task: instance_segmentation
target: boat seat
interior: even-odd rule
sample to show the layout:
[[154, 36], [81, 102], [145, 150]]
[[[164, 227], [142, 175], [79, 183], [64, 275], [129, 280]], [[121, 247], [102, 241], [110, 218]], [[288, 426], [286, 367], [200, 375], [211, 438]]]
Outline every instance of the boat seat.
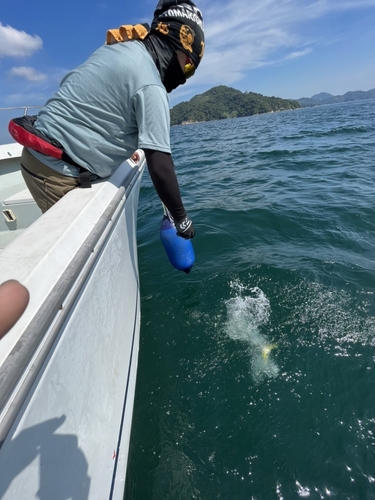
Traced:
[[20, 204], [35, 203], [35, 202], [30, 192], [27, 188], [24, 189], [8, 197], [3, 199], [3, 205], [7, 205], [5, 206]]

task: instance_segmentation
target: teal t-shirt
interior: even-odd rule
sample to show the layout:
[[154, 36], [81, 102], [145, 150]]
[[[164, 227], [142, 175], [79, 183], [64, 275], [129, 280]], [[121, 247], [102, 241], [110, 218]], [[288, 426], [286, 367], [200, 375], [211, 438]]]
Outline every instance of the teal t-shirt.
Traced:
[[[170, 153], [170, 115], [168, 97], [155, 64], [143, 44], [137, 41], [105, 45], [94, 52], [87, 61], [64, 77], [58, 90], [40, 111], [35, 126], [48, 137], [58, 140], [72, 159], [94, 174], [102, 178], [107, 177], [138, 148], [149, 149]], [[79, 170], [75, 167], [30, 149], [31, 153], [46, 165], [65, 175], [78, 176]]]

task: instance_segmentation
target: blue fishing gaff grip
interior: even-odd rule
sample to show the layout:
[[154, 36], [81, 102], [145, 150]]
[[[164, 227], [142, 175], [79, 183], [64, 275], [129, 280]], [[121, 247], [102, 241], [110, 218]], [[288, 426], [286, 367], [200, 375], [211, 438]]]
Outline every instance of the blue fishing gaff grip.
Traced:
[[175, 269], [184, 271], [185, 273], [189, 273], [195, 261], [195, 254], [191, 239], [185, 239], [177, 235], [176, 228], [172, 218], [165, 213], [163, 217], [160, 229], [160, 237], [170, 262]]

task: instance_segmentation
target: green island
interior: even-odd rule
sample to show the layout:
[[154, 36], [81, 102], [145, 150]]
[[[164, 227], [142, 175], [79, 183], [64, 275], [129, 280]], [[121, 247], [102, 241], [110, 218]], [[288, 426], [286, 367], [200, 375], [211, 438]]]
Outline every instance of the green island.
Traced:
[[233, 88], [222, 85], [213, 88], [203, 93], [195, 96], [189, 101], [183, 102], [178, 104], [171, 109], [171, 125], [176, 125], [224, 119], [242, 117], [259, 114], [290, 110], [301, 108], [301, 104], [295, 100], [285, 99], [274, 97], [267, 97], [260, 94], [246, 91], [242, 92]]

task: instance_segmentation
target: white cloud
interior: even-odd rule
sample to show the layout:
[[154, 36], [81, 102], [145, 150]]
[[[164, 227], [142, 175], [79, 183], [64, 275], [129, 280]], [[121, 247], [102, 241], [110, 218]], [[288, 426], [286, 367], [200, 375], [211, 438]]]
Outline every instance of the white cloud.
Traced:
[[294, 58], [302, 57], [312, 52], [312, 50], [311, 48], [307, 48], [303, 50], [290, 53], [287, 57], [286, 55], [286, 59], [296, 59]]
[[19, 31], [9, 26], [4, 26], [0, 21], [0, 57], [18, 57], [29, 56], [38, 50], [42, 48], [43, 43], [41, 38], [36, 35], [32, 36], [23, 31]]
[[43, 73], [38, 71], [31, 67], [21, 66], [17, 67], [14, 67], [7, 73], [11, 76], [18, 76], [26, 79], [33, 82], [38, 82], [46, 80], [47, 76], [47, 75]]

